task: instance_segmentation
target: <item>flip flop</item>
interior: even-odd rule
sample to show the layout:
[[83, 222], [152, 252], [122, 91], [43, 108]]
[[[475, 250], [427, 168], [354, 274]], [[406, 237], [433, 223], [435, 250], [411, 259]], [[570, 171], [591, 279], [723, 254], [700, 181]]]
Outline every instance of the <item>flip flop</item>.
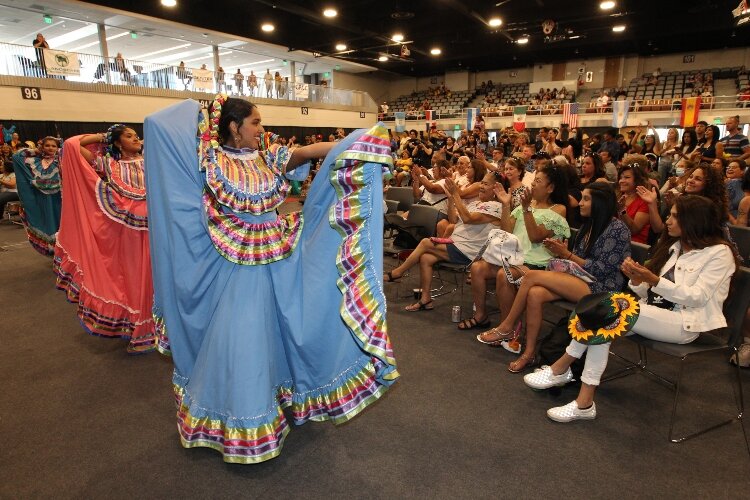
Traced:
[[[431, 311], [435, 308], [432, 305], [433, 301], [431, 300], [426, 303], [419, 302], [406, 307], [404, 309], [408, 312]], [[418, 307], [414, 307], [417, 305], [418, 303]]]
[[489, 318], [485, 318], [482, 322], [477, 321], [475, 317], [461, 321], [457, 326], [458, 330], [467, 330], [483, 328], [489, 328], [490, 324]]

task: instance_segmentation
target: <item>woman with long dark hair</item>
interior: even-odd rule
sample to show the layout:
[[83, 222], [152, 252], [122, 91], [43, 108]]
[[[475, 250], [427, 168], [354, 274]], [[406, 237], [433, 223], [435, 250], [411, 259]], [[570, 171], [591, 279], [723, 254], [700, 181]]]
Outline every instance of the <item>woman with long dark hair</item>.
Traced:
[[57, 287], [66, 292], [68, 300], [78, 305], [78, 315], [87, 333], [106, 337], [128, 339], [128, 353], [140, 353], [156, 349], [154, 323], [151, 314], [153, 295], [150, 261], [144, 160], [142, 154], [143, 143], [133, 128], [118, 124], [109, 128], [106, 133], [75, 136], [65, 141], [61, 177], [64, 202], [55, 250], [54, 267], [57, 277]]
[[[567, 206], [566, 176], [563, 169], [548, 166], [541, 169], [536, 175], [531, 188], [523, 188], [520, 205], [513, 208], [513, 193], [499, 185], [495, 190], [495, 195], [502, 204], [501, 228], [517, 237], [524, 254], [524, 267], [514, 271], [516, 280], [525, 271], [531, 269], [544, 269], [553, 255], [545, 248], [544, 241], [549, 238], [566, 239], [571, 234], [565, 217]], [[486, 313], [485, 300], [487, 281], [495, 278], [498, 304], [503, 318], [511, 308], [516, 292], [515, 286], [508, 281], [503, 268], [492, 264], [482, 259], [477, 259], [471, 266], [471, 283], [475, 309], [474, 316], [458, 325], [461, 330], [489, 327], [489, 321]], [[517, 338], [512, 338], [502, 345], [517, 354]]]
[[[621, 289], [624, 279], [618, 269], [625, 257], [630, 256], [630, 232], [625, 224], [616, 217], [616, 202], [614, 192], [608, 183], [592, 183], [583, 190], [580, 208], [585, 221], [577, 234], [573, 250], [569, 251], [566, 242], [549, 238], [543, 241], [547, 249], [553, 256], [572, 262], [566, 266], [571, 272], [543, 270], [531, 270], [525, 274], [511, 307], [504, 319], [497, 327], [477, 336], [478, 341], [495, 346], [514, 337], [514, 329], [518, 321], [525, 312], [527, 341], [524, 353], [507, 368], [514, 374], [536, 363], [536, 340], [541, 327], [543, 305], [547, 302], [562, 299], [576, 302], [582, 297], [591, 293]], [[575, 272], [576, 266], [593, 276], [593, 281]]]
[[605, 170], [600, 156], [596, 153], [589, 152], [585, 154], [583, 159], [580, 178], [580, 185], [582, 189], [585, 189], [588, 184], [595, 182], [607, 182]]
[[[702, 333], [727, 326], [722, 307], [730, 289], [731, 279], [738, 267], [731, 243], [725, 239], [718, 208], [709, 198], [693, 195], [686, 195], [678, 198], [671, 210], [667, 223], [667, 231], [662, 234], [646, 264], [642, 265], [627, 257], [620, 268], [629, 279], [629, 286], [640, 298], [639, 311], [631, 332], [656, 341], [683, 344], [693, 342]], [[588, 351], [580, 392], [576, 400], [564, 406], [550, 409], [547, 414], [553, 421], [566, 422], [578, 419], [592, 419], [596, 417], [596, 407], [593, 400], [595, 391], [607, 364], [610, 342], [594, 345], [585, 345], [574, 338], [565, 353], [556, 363], [524, 377], [525, 383], [536, 390], [565, 384], [573, 379], [569, 366]], [[636, 307], [630, 307], [633, 314]]]
[[[637, 187], [649, 187], [649, 183], [643, 166], [636, 159], [629, 157], [618, 172], [618, 210], [620, 218], [630, 229], [633, 241], [646, 244], [650, 228], [649, 221], [649, 206], [637, 193]], [[645, 161], [645, 156], [639, 155], [637, 156]]]
[[[357, 131], [338, 142], [322, 142], [289, 150], [264, 129], [259, 108], [245, 100], [219, 95], [205, 115], [196, 101], [186, 100], [146, 118], [149, 205], [154, 273], [154, 313], [159, 331], [159, 351], [171, 353], [174, 364], [173, 386], [178, 408], [177, 427], [183, 447], [208, 447], [221, 452], [226, 462], [249, 464], [269, 460], [279, 454], [289, 431], [288, 415], [299, 425], [312, 420], [345, 423], [382, 396], [398, 376], [387, 331], [381, 273], [383, 212], [382, 207], [382, 179], [392, 163], [388, 133], [382, 126]], [[308, 176], [311, 159], [326, 157], [310, 187], [302, 212], [278, 211], [290, 191], [290, 180], [303, 180]]]
[[18, 187], [18, 193], [23, 203], [23, 221], [29, 241], [34, 249], [43, 255], [50, 256], [54, 255], [55, 236], [59, 229], [61, 206], [59, 158], [58, 156], [59, 144], [55, 137], [48, 136], [41, 140], [41, 149], [25, 149], [15, 154], [13, 159]]

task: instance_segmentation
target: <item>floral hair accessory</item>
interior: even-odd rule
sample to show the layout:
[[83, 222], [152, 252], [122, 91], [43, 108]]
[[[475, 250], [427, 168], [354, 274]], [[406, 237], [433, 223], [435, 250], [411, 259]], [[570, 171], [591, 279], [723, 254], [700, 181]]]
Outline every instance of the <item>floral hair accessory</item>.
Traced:
[[119, 148], [114, 146], [113, 134], [116, 129], [121, 128], [126, 128], [126, 125], [122, 124], [114, 124], [108, 128], [105, 136], [106, 150], [109, 155], [117, 161], [120, 157], [120, 153]]
[[219, 123], [223, 104], [228, 100], [228, 95], [219, 93], [216, 96], [209, 108], [209, 125], [206, 129], [201, 137], [203, 141], [210, 142], [210, 146], [214, 148], [219, 148]]

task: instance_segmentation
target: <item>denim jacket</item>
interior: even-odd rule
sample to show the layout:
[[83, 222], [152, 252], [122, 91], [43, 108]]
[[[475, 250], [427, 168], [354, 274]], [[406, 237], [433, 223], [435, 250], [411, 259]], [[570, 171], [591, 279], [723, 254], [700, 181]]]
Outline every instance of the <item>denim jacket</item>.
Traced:
[[[661, 270], [661, 276], [674, 266], [674, 282], [668, 280], [662, 276], [656, 286], [652, 287], [652, 291], [670, 301], [675, 303], [675, 310], [681, 313], [683, 330], [690, 332], [704, 332], [727, 326], [722, 309], [723, 303], [729, 293], [730, 281], [736, 269], [734, 255], [728, 246], [723, 244], [715, 245], [698, 250], [692, 250], [680, 255], [681, 244], [678, 240], [670, 249], [671, 255]], [[636, 286], [629, 282], [630, 288], [642, 298], [644, 304], [649, 285], [642, 283]]]

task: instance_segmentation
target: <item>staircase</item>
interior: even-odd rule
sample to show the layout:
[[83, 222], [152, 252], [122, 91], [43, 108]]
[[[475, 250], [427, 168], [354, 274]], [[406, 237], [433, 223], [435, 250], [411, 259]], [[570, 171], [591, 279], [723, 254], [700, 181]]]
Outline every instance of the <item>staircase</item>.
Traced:
[[735, 99], [730, 98], [737, 95], [737, 88], [735, 79], [729, 79], [714, 79], [714, 96], [717, 96], [715, 108], [732, 108], [736, 107]]

